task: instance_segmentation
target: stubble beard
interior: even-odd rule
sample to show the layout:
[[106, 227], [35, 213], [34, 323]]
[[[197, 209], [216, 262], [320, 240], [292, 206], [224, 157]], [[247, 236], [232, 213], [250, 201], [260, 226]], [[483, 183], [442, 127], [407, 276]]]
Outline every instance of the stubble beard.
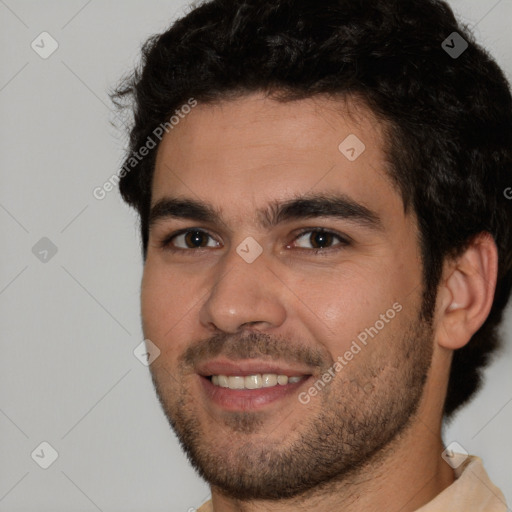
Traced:
[[[297, 401], [297, 407], [304, 417], [279, 439], [273, 432], [266, 429], [269, 419], [264, 412], [228, 412], [219, 419], [205, 413], [201, 422], [198, 417], [199, 399], [191, 395], [186, 387], [178, 384], [181, 379], [170, 379], [167, 371], [156, 365], [151, 368], [153, 383], [163, 409], [183, 449], [192, 465], [203, 479], [226, 495], [239, 500], [278, 500], [307, 494], [360, 473], [411, 425], [421, 399], [432, 357], [432, 328], [420, 312], [419, 318], [385, 344], [394, 349], [392, 354], [388, 351], [375, 367], [358, 368], [356, 361], [351, 362], [318, 395], [321, 405], [313, 410]], [[363, 391], [361, 386], [354, 385], [354, 374], [357, 380], [372, 384], [370, 392]], [[369, 343], [365, 350], [373, 350]]]

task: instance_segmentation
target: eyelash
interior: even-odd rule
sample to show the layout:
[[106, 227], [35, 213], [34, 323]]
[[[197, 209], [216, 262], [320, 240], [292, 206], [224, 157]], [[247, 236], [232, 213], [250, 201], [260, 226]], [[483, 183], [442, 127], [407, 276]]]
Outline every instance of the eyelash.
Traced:
[[[339, 250], [351, 244], [348, 238], [334, 231], [327, 230], [323, 228], [306, 228], [298, 233], [294, 239], [293, 242], [300, 238], [304, 235], [310, 233], [316, 233], [332, 235], [341, 242], [337, 245], [331, 247], [315, 249], [297, 248], [300, 250], [315, 254], [322, 254], [324, 255], [333, 251]], [[201, 252], [201, 249], [208, 249], [208, 247], [190, 248], [177, 248], [172, 246], [171, 243], [175, 238], [183, 234], [187, 234], [191, 232], [200, 232], [213, 239], [213, 237], [205, 230], [197, 228], [185, 228], [169, 235], [162, 240], [159, 244], [160, 248], [173, 253], [180, 252]]]

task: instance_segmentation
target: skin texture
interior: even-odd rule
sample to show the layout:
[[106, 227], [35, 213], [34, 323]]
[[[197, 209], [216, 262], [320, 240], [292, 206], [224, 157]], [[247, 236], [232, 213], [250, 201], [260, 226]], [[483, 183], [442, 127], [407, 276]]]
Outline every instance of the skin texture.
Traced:
[[[338, 510], [381, 510], [411, 511], [426, 503], [454, 481], [452, 471], [442, 458], [441, 419], [452, 350], [464, 345], [483, 322], [491, 306], [496, 274], [496, 250], [491, 237], [480, 236], [457, 261], [446, 262], [432, 326], [422, 318], [422, 271], [415, 215], [405, 212], [400, 196], [386, 172], [383, 127], [363, 104], [320, 97], [281, 104], [258, 93], [235, 100], [195, 107], [163, 140], [158, 151], [152, 190], [152, 206], [165, 197], [187, 198], [207, 203], [220, 211], [221, 222], [199, 222], [184, 218], [160, 218], [152, 223], [141, 291], [143, 332], [162, 352], [150, 367], [155, 387], [165, 413], [193, 464], [211, 485], [214, 511]], [[311, 375], [308, 382], [279, 400], [257, 407], [249, 401], [241, 410], [228, 410], [214, 402], [205, 394], [197, 368], [214, 357], [237, 362], [271, 362]], [[260, 225], [257, 211], [272, 203], [311, 193], [341, 193], [376, 213], [381, 221], [377, 229], [351, 219], [324, 217], [286, 221], [271, 227]], [[297, 399], [350, 348], [357, 335], [377, 322], [396, 303], [402, 307], [321, 391], [304, 404]], [[337, 147], [349, 134], [355, 134], [367, 147], [355, 161], [348, 160]], [[235, 249], [250, 236], [263, 248], [260, 257], [248, 264]], [[349, 239], [349, 244], [328, 236], [322, 253], [314, 254], [319, 239], [312, 233], [300, 234], [305, 229], [321, 228]], [[168, 236], [186, 227], [207, 232], [200, 239]]]

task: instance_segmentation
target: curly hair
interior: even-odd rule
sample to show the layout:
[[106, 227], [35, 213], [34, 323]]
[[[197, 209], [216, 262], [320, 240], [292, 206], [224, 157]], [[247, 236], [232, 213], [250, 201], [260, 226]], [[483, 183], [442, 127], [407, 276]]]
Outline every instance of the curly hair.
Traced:
[[[423, 311], [431, 322], [444, 259], [461, 255], [475, 236], [484, 231], [492, 234], [498, 249], [498, 281], [489, 317], [466, 346], [454, 352], [444, 410], [447, 419], [481, 387], [483, 367], [500, 344], [499, 326], [512, 287], [512, 203], [503, 193], [512, 183], [512, 102], [509, 84], [494, 59], [477, 43], [469, 29], [457, 21], [449, 6], [440, 0], [215, 0], [196, 5], [164, 33], [150, 37], [143, 46], [141, 63], [117, 85], [111, 96], [116, 106], [134, 113], [125, 163], [132, 157], [132, 171], [120, 173], [119, 188], [123, 199], [139, 213], [144, 260], [147, 254], [149, 213], [156, 149], [133, 165], [133, 156], [158, 126], [191, 97], [206, 104], [260, 91], [281, 102], [322, 95], [358, 97], [388, 126], [386, 153], [391, 163], [390, 175], [399, 189], [406, 211], [413, 208], [418, 220], [424, 284]], [[454, 31], [469, 44], [461, 55], [450, 55], [442, 41], [453, 43]]]

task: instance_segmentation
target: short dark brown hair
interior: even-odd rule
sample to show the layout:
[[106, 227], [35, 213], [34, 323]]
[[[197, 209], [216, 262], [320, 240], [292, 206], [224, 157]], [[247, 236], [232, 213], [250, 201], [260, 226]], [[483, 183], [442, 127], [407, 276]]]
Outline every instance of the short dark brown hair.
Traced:
[[[499, 345], [498, 327], [512, 287], [512, 203], [503, 192], [512, 185], [512, 103], [510, 88], [500, 68], [466, 28], [459, 24], [445, 1], [427, 0], [217, 0], [201, 3], [163, 33], [150, 38], [143, 47], [141, 64], [113, 91], [112, 98], [118, 107], [133, 109], [134, 118], [125, 165], [158, 126], [191, 97], [204, 104], [261, 90], [281, 102], [323, 94], [361, 97], [390, 128], [387, 151], [392, 165], [392, 177], [399, 187], [406, 210], [413, 208], [419, 224], [424, 280], [424, 310], [431, 321], [444, 259], [461, 254], [477, 233], [490, 232], [497, 245], [499, 258], [498, 279], [493, 305], [489, 317], [464, 348], [455, 350], [444, 411], [447, 418], [481, 386], [481, 368], [487, 364], [490, 355]], [[147, 252], [151, 188], [156, 148], [120, 179], [121, 196], [140, 213], [143, 257]], [[466, 42], [468, 47], [458, 56], [448, 50]]]

